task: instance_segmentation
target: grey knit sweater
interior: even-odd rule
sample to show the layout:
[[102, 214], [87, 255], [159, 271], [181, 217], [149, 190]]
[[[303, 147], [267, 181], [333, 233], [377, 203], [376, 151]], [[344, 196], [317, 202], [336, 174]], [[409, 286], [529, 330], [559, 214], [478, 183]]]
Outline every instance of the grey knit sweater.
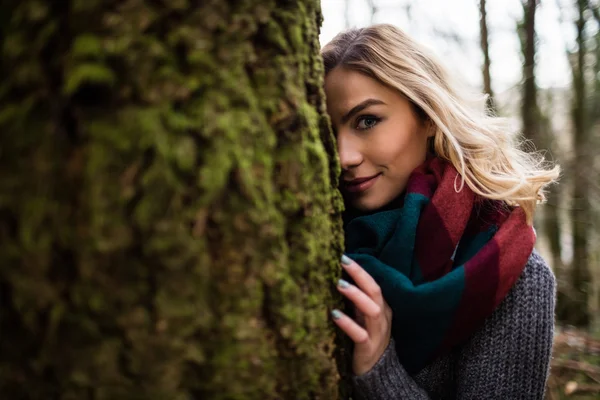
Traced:
[[534, 251], [530, 257], [522, 275], [498, 308], [473, 335], [468, 341], [448, 355], [438, 359], [414, 376], [410, 376], [399, 362], [392, 341], [377, 364], [367, 373], [353, 378], [356, 398], [372, 400], [385, 399], [455, 399], [459, 400], [474, 399], [482, 400], [543, 399], [546, 380], [548, 376], [553, 338], [555, 295], [555, 280], [554, 275], [542, 258]]

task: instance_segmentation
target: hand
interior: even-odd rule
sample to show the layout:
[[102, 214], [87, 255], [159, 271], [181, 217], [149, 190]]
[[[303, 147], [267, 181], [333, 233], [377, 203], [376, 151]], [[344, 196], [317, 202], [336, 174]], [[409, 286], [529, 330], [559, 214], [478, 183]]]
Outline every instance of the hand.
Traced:
[[356, 321], [338, 310], [333, 310], [332, 315], [335, 322], [355, 343], [353, 357], [353, 371], [355, 375], [362, 375], [370, 370], [382, 356], [390, 341], [391, 333], [392, 310], [384, 300], [379, 286], [369, 274], [355, 262], [344, 256], [342, 260], [342, 266], [352, 278], [357, 286], [352, 285], [342, 279], [338, 283], [338, 290], [354, 303]]

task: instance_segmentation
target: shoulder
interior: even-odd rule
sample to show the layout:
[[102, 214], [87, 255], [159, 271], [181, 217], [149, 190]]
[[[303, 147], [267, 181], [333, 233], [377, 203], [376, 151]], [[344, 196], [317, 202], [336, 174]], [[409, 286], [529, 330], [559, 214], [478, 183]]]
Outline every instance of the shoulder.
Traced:
[[494, 312], [485, 320], [483, 324], [471, 337], [459, 352], [477, 352], [513, 351], [518, 353], [535, 344], [530, 341], [547, 342], [552, 342], [554, 322], [555, 293], [556, 285], [554, 274], [541, 256], [534, 249], [521, 275], [507, 295]]
[[519, 279], [493, 314], [486, 319], [483, 326], [457, 352], [457, 391], [467, 398], [490, 398], [489, 393], [495, 393], [493, 399], [516, 398], [516, 394], [523, 399], [542, 399], [549, 369], [553, 339], [554, 321], [555, 290], [556, 284], [554, 275], [548, 265], [535, 250], [531, 255]]
[[554, 274], [548, 265], [535, 249], [530, 256], [519, 278], [495, 311], [486, 321], [485, 325], [489, 328], [517, 329], [526, 331], [540, 324], [553, 324], [556, 292], [556, 282]]
[[555, 281], [554, 275], [552, 271], [549, 266], [540, 254], [534, 249], [528, 260], [524, 270], [524, 274], [533, 276], [538, 278], [545, 282], [554, 283]]
[[521, 275], [513, 287], [499, 307], [498, 311], [502, 310], [503, 306], [507, 303], [517, 302], [522, 307], [543, 303], [550, 303], [554, 304], [556, 292], [556, 280], [554, 274], [548, 265], [538, 252], [535, 249], [530, 256], [524, 269]]
[[517, 345], [513, 340], [536, 337], [540, 340], [552, 340], [554, 321], [554, 312], [556, 297], [556, 282], [554, 274], [543, 258], [534, 250], [530, 256], [522, 274], [504, 299], [497, 308], [485, 321], [482, 327], [476, 332], [471, 341], [476, 343], [489, 345], [491, 340], [497, 344], [508, 341], [513, 341], [511, 347], [516, 349]]

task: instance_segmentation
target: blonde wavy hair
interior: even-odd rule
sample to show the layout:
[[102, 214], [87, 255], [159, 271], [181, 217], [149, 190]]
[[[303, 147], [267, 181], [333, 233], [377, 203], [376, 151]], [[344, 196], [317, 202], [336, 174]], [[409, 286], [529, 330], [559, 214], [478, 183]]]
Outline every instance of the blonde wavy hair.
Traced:
[[433, 150], [436, 155], [452, 163], [462, 178], [459, 183], [455, 182], [455, 190], [462, 190], [465, 182], [476, 194], [486, 198], [503, 201], [510, 206], [519, 206], [524, 210], [529, 224], [533, 223], [533, 216], [537, 203], [545, 200], [544, 187], [558, 178], [561, 169], [557, 166], [551, 167], [538, 153], [529, 153], [521, 149], [522, 143], [517, 142], [518, 135], [509, 129], [507, 121], [492, 115], [481, 107], [476, 108], [465, 90], [460, 91], [437, 58], [399, 29], [388, 23], [341, 32], [322, 48], [321, 53], [325, 68], [325, 75], [336, 67], [341, 66], [363, 73], [400, 92], [413, 104], [419, 116], [432, 121], [436, 130], [433, 140]]

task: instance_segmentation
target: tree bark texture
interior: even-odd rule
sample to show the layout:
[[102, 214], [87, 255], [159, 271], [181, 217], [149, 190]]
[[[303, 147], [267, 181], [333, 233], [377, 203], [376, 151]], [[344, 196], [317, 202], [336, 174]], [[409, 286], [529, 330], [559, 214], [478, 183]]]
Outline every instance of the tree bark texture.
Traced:
[[327, 312], [340, 298], [332, 294], [342, 248], [341, 221], [342, 200], [336, 189], [339, 167], [324, 104], [318, 37], [321, 15], [318, 1], [208, 0], [69, 0], [52, 2], [24, 0], [0, 3], [1, 32], [0, 135], [0, 392], [3, 399], [224, 399], [337, 398], [339, 376], [333, 356], [335, 335]]

